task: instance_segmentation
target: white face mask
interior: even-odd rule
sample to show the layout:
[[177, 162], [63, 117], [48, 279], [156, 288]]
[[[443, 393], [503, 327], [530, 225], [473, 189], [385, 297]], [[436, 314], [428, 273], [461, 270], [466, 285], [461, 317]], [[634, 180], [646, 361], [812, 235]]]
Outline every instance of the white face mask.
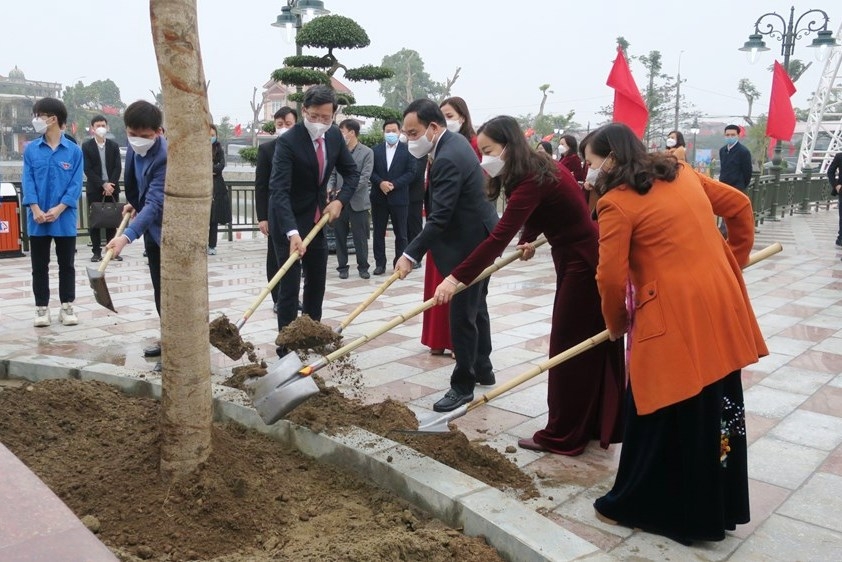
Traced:
[[276, 136], [280, 137], [281, 136], [290, 130], [290, 128], [285, 127], [281, 127], [283, 128], [276, 129]]
[[446, 127], [448, 131], [455, 133], [459, 133], [462, 126], [462, 122], [458, 120], [446, 120]]
[[502, 158], [502, 150], [501, 154], [497, 156], [487, 155], [489, 154], [483, 155], [480, 164], [481, 168], [492, 178], [498, 176], [505, 166], [505, 162]]
[[105, 137], [107, 133], [107, 129], [104, 127], [97, 127], [94, 132], [95, 132], [96, 136], [100, 137], [101, 138], [105, 138]]
[[600, 174], [600, 170], [595, 170], [589, 168], [586, 175], [586, 181], [589, 185], [594, 186]]
[[407, 143], [407, 136], [403, 133], [401, 133], [398, 138], [399, 142], [406, 143]]
[[135, 153], [136, 153], [142, 157], [144, 157], [152, 146], [156, 143], [156, 139], [149, 139], [141, 137], [128, 136], [128, 141]]
[[434, 142], [426, 137], [426, 130], [418, 139], [410, 140], [408, 142], [408, 151], [416, 158], [421, 158], [428, 155], [433, 148]]
[[568, 152], [568, 148], [567, 146], [563, 144], [559, 144], [558, 148], [559, 154], [564, 155]]
[[45, 121], [43, 117], [36, 117], [32, 119], [32, 125], [35, 130], [36, 134], [43, 134], [47, 130], [48, 126]]
[[331, 127], [331, 124], [326, 124], [319, 122], [312, 122], [307, 118], [304, 119], [304, 124], [310, 136], [313, 141], [323, 136], [326, 131]]
[[668, 138], [666, 141], [666, 146], [669, 148], [675, 147], [677, 143], [676, 139], [672, 138]]

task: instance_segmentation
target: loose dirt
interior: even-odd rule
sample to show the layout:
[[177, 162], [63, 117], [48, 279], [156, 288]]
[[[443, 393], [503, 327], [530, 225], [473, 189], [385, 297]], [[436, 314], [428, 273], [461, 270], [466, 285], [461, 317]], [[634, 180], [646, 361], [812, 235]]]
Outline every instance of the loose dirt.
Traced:
[[[108, 384], [61, 379], [0, 391], [0, 439], [55, 491], [76, 514], [98, 529], [98, 536], [124, 561], [148, 560], [172, 562], [186, 560], [233, 562], [281, 560], [310, 561], [369, 561], [386, 560], [491, 562], [502, 559], [480, 538], [467, 537], [360, 478], [320, 464], [261, 435], [233, 426], [214, 426], [212, 455], [199, 473], [184, 483], [170, 486], [162, 482], [157, 471], [159, 462], [158, 401], [126, 397]], [[381, 420], [400, 419], [399, 424], [411, 423], [399, 404], [389, 401], [362, 409], [359, 416]]]
[[281, 329], [276, 339], [276, 345], [292, 350], [320, 350], [329, 346], [334, 346], [342, 341], [342, 336], [327, 326], [303, 314]]
[[209, 340], [212, 345], [233, 360], [237, 360], [247, 353], [248, 360], [252, 363], [257, 363], [257, 358], [254, 346], [251, 342], [247, 342], [243, 340], [236, 326], [223, 314], [210, 322], [209, 329]]

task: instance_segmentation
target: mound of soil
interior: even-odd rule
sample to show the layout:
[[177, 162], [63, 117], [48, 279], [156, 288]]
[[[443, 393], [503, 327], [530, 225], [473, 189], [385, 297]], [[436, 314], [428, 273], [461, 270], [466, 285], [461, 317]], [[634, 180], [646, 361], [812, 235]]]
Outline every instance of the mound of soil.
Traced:
[[[212, 453], [203, 469], [187, 482], [170, 486], [162, 482], [157, 471], [159, 462], [158, 401], [129, 397], [102, 383], [59, 380], [0, 391], [0, 439], [68, 504], [78, 516], [99, 520], [99, 536], [122, 560], [259, 562], [273, 560], [318, 561], [360, 561], [389, 560], [491, 562], [502, 559], [482, 539], [466, 537], [388, 493], [356, 477], [318, 463], [263, 436], [232, 426], [214, 426]], [[389, 402], [371, 407], [361, 417], [385, 419], [406, 414]]]
[[329, 346], [335, 346], [342, 340], [342, 336], [329, 327], [309, 317], [309, 315], [303, 314], [281, 329], [276, 339], [276, 345], [295, 351], [312, 349], [318, 352], [323, 350]]
[[212, 345], [233, 360], [237, 360], [247, 353], [248, 360], [252, 363], [257, 363], [257, 358], [254, 346], [251, 342], [247, 342], [243, 340], [236, 326], [223, 314], [210, 322], [209, 329], [209, 340]]

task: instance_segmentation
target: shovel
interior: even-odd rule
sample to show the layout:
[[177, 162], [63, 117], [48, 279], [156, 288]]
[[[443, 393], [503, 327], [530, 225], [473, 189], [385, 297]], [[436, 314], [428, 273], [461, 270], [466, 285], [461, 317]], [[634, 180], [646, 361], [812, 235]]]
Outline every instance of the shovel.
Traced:
[[[90, 287], [92, 288], [96, 302], [102, 306], [116, 313], [113, 303], [104, 278], [104, 272], [108, 264], [114, 256], [114, 249], [108, 249], [100, 265], [96, 268], [88, 266], [86, 269]], [[130, 213], [125, 213], [121, 222], [115, 234], [115, 238], [121, 236], [127, 226], [130, 219]]]
[[[271, 292], [291, 267], [299, 258], [299, 254], [297, 251], [290, 254], [287, 260], [260, 293], [249, 309], [247, 309], [240, 320], [235, 325], [238, 332], [263, 301]], [[314, 226], [302, 242], [305, 249], [313, 239], [322, 229], [330, 219], [330, 214], [324, 213], [321, 218]]]
[[[334, 361], [415, 316], [436, 305], [435, 298], [431, 298], [420, 305], [396, 317], [369, 334], [363, 336], [325, 356], [305, 367], [291, 359], [285, 362], [289, 354], [271, 367], [269, 371], [254, 387], [253, 402], [258, 413], [267, 425], [274, 423], [283, 417], [305, 400], [319, 392], [318, 387], [310, 376]], [[490, 276], [498, 270], [521, 257], [523, 250], [517, 250], [488, 267], [468, 285], [460, 283], [455, 292], [460, 292], [469, 286]], [[546, 243], [546, 239], [542, 237], [532, 243], [536, 248]]]
[[[415, 414], [419, 422], [418, 430], [401, 429], [396, 431], [402, 433], [433, 434], [438, 433], [449, 433], [449, 423], [506, 392], [542, 373], [610, 339], [608, 329], [603, 331], [533, 367], [533, 368], [470, 402], [450, 412], [444, 414], [434, 413]], [[775, 243], [751, 255], [745, 268], [783, 250], [780, 243]]]
[[343, 321], [341, 322], [336, 331], [339, 334], [361, 313], [375, 300], [395, 281], [400, 277], [400, 273], [396, 271], [385, 281]]

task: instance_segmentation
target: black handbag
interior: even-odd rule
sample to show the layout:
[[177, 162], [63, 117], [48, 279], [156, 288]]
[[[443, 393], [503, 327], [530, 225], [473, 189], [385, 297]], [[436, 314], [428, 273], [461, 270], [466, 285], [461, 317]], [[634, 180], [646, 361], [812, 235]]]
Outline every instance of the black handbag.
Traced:
[[100, 228], [109, 229], [116, 228], [120, 225], [122, 218], [122, 210], [124, 205], [112, 197], [108, 200], [100, 202], [91, 202], [89, 206], [89, 228]]

